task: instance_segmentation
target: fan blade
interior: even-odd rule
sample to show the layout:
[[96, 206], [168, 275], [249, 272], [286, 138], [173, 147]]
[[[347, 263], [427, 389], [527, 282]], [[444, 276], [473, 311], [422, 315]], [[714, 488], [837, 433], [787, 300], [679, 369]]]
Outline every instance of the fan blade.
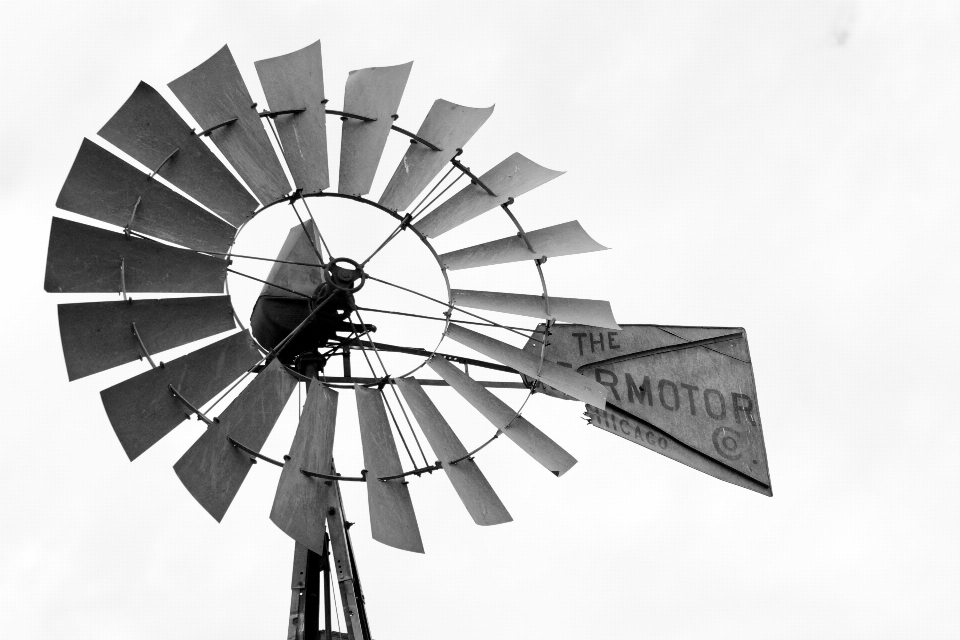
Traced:
[[525, 375], [541, 381], [577, 399], [600, 408], [606, 408], [606, 395], [603, 386], [569, 369], [564, 368], [544, 358], [543, 363], [538, 356], [519, 349], [495, 339], [450, 323], [446, 334], [454, 340], [484, 355], [510, 367]]
[[173, 468], [181, 481], [198, 503], [219, 522], [224, 516], [242, 485], [253, 462], [250, 455], [232, 444], [228, 438], [254, 451], [260, 452], [297, 384], [296, 380], [276, 358], [249, 384], [179, 460]]
[[433, 357], [427, 364], [432, 369], [497, 428], [535, 460], [556, 476], [561, 476], [578, 461], [528, 421], [520, 416], [507, 405], [477, 382], [442, 358]]
[[235, 226], [239, 226], [251, 217], [258, 204], [245, 188], [200, 139], [163, 97], [151, 86], [141, 82], [121, 108], [98, 133], [103, 138], [147, 167], [158, 170], [158, 174]]
[[491, 196], [479, 184], [470, 184], [421, 219], [414, 226], [429, 237], [435, 238], [498, 206], [507, 203], [509, 199], [518, 197], [565, 173], [548, 169], [537, 164], [518, 153], [514, 153], [499, 164], [481, 176], [480, 180], [496, 195]]
[[171, 392], [170, 385], [198, 408], [253, 366], [260, 360], [260, 353], [247, 331], [242, 331], [102, 391], [101, 398], [110, 421], [128, 457], [134, 460], [170, 432], [189, 416], [188, 410]]
[[194, 118], [202, 129], [206, 130], [236, 118], [233, 123], [216, 129], [209, 136], [258, 199], [266, 206], [290, 192], [291, 188], [262, 123], [229, 48], [225, 45], [205, 62], [168, 84], [168, 86]]
[[369, 193], [382, 154], [405, 88], [413, 62], [390, 67], [375, 67], [350, 72], [345, 86], [344, 112], [375, 119], [375, 123], [348, 118], [343, 120], [338, 193], [357, 196]]
[[473, 108], [458, 105], [441, 99], [437, 99], [421, 125], [417, 135], [442, 150], [436, 151], [418, 143], [410, 145], [379, 201], [384, 206], [395, 211], [405, 211], [417, 196], [422, 192], [443, 168], [466, 144], [491, 115], [495, 107]]
[[389, 424], [381, 395], [378, 390], [354, 385], [357, 404], [364, 460], [372, 537], [383, 544], [407, 551], [424, 553], [423, 546], [407, 483], [400, 480], [380, 481], [379, 478], [403, 473], [396, 446]]
[[[128, 292], [183, 293], [222, 293], [228, 261], [144, 239], [137, 238], [60, 218], [54, 217], [51, 228], [44, 287], [45, 291], [54, 293], [121, 292], [124, 285]], [[123, 261], [123, 282], [121, 282], [121, 261]]]
[[236, 328], [231, 303], [230, 296], [199, 297], [64, 304], [58, 305], [59, 325], [68, 378], [74, 380], [142, 358], [140, 344], [132, 329], [134, 324], [148, 354], [152, 355], [169, 349]]
[[287, 460], [282, 471], [270, 516], [271, 520], [291, 538], [319, 554], [323, 553], [324, 524], [332, 490], [331, 482], [303, 475], [300, 469], [322, 473], [332, 473], [332, 450], [335, 432], [338, 394], [318, 382], [310, 384], [309, 392]]
[[[547, 318], [546, 302], [542, 296], [515, 294], [510, 293], [462, 290], [452, 290], [454, 306], [494, 311], [535, 318]], [[579, 323], [613, 329], [621, 329], [613, 317], [611, 306], [608, 301], [557, 297], [549, 296], [549, 313], [551, 318], [564, 322]]]
[[456, 270], [522, 261], [584, 253], [609, 249], [594, 241], [576, 220], [526, 233], [527, 238], [535, 250], [531, 252], [521, 237], [512, 236], [443, 254], [439, 257], [448, 270]]
[[237, 232], [233, 226], [209, 213], [200, 207], [89, 140], [85, 138], [59, 195], [56, 207], [122, 227], [128, 226], [134, 231], [198, 250], [226, 252]]
[[[273, 265], [266, 281], [311, 297], [322, 282], [322, 272], [314, 246], [319, 247], [319, 239], [312, 219], [302, 226], [298, 225], [291, 228], [277, 258], [279, 260], [319, 265], [312, 267], [278, 262]], [[298, 297], [288, 291], [264, 284], [260, 296]], [[309, 241], [312, 236], [313, 244]]]
[[476, 524], [483, 526], [500, 524], [512, 521], [512, 518], [475, 462], [469, 457], [452, 466], [450, 462], [464, 457], [468, 452], [415, 378], [399, 378], [397, 383], [406, 401], [434, 451], [438, 457], [447, 476], [464, 505]]
[[317, 193], [329, 187], [325, 104], [321, 47], [318, 41], [307, 47], [289, 54], [255, 62], [255, 66], [266, 97], [272, 111], [306, 109], [302, 112], [275, 116], [274, 123], [281, 142], [284, 156], [296, 186], [303, 189], [304, 193]]

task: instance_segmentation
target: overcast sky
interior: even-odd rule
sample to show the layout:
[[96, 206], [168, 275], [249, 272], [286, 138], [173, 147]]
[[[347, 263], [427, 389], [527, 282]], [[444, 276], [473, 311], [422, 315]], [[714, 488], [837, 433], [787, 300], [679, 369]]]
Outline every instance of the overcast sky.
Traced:
[[[374, 638], [667, 638], [956, 637], [960, 631], [956, 375], [957, 208], [960, 203], [960, 3], [810, 2], [352, 2], [127, 2], [21, 3], [6, 9], [0, 31], [5, 114], [0, 130], [0, 180], [4, 197], [3, 262], [8, 300], [3, 306], [5, 435], [0, 471], [0, 634], [12, 638], [280, 638], [286, 633], [292, 542], [267, 519], [279, 470], [257, 464], [223, 523], [217, 525], [188, 495], [170, 468], [203, 428], [191, 420], [135, 462], [128, 462], [103, 411], [98, 391], [145, 369], [144, 362], [68, 384], [60, 346], [56, 304], [81, 300], [42, 292], [49, 227], [57, 196], [83, 137], [92, 138], [142, 79], [160, 90], [228, 43], [258, 101], [263, 99], [252, 63], [322, 40], [326, 94], [338, 109], [348, 70], [414, 61], [397, 124], [415, 130], [435, 98], [496, 109], [463, 160], [482, 172], [515, 151], [566, 174], [518, 201], [514, 211], [532, 229], [575, 219], [611, 251], [550, 261], [545, 267], [552, 294], [609, 299], [619, 322], [743, 326], [749, 337], [774, 493], [772, 499], [728, 485], [584, 424], [581, 404], [536, 396], [524, 414], [581, 462], [557, 480], [501, 441], [484, 453], [480, 464], [516, 521], [499, 527], [475, 527], [440, 473], [410, 483], [427, 554], [408, 554], [371, 541], [362, 485], [343, 488]], [[336, 454], [341, 469], [363, 464], [354, 426], [339, 426]], [[283, 416], [264, 451], [280, 458], [295, 430], [295, 411]], [[466, 443], [481, 442], [490, 429], [478, 416], [455, 425]], [[378, 196], [404, 148], [389, 146], [374, 188]], [[451, 416], [465, 407], [452, 390], [430, 392]], [[348, 224], [349, 213], [316, 204], [321, 216]], [[281, 238], [295, 220], [276, 219]], [[516, 405], [523, 397], [516, 391], [501, 394]], [[340, 121], [329, 119], [333, 146]], [[537, 283], [528, 272], [514, 286]]]

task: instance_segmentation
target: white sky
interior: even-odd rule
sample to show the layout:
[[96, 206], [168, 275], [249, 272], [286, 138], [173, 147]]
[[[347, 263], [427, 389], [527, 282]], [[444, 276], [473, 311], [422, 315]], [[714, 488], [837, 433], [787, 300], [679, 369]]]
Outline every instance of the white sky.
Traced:
[[[49, 227], [55, 200], [82, 139], [94, 135], [142, 79], [159, 89], [228, 43], [258, 98], [253, 62], [323, 40], [327, 96], [337, 109], [348, 70], [415, 61], [397, 123], [415, 131], [434, 98], [497, 109], [463, 158], [481, 172], [516, 150], [567, 175], [519, 200], [514, 210], [529, 229], [577, 218], [610, 252], [550, 261], [545, 267], [553, 294], [610, 299], [619, 322], [741, 326], [748, 330], [774, 487], [773, 499], [731, 486], [583, 425], [580, 405], [536, 396], [527, 416], [581, 461], [559, 480], [499, 441], [479, 462], [516, 521], [496, 528], [475, 527], [440, 474], [410, 483], [427, 554], [396, 552], [370, 540], [362, 485], [343, 489], [375, 638], [704, 637], [956, 637], [958, 633], [958, 431], [954, 412], [958, 270], [955, 256], [960, 155], [960, 5], [927, 2], [399, 3], [129, 2], [23, 3], [7, 7], [0, 30], [5, 116], [0, 132], [0, 181], [4, 195], [3, 262], [8, 297], [3, 309], [5, 437], [0, 462], [0, 634], [12, 638], [119, 638], [284, 637], [293, 543], [267, 519], [278, 470], [258, 464], [220, 526], [188, 496], [170, 468], [202, 428], [190, 420], [133, 464], [127, 461], [102, 410], [98, 390], [142, 370], [142, 363], [68, 384], [58, 337], [56, 304], [70, 300], [41, 291]], [[342, 424], [335, 453], [342, 469], [360, 465], [359, 447]], [[281, 456], [295, 425], [287, 414], [264, 451]], [[455, 425], [467, 443], [480, 442], [489, 431], [479, 417]], [[465, 407], [449, 390], [430, 392], [454, 416]], [[402, 150], [388, 147], [377, 182], [382, 188]], [[277, 219], [281, 235], [295, 221]]]

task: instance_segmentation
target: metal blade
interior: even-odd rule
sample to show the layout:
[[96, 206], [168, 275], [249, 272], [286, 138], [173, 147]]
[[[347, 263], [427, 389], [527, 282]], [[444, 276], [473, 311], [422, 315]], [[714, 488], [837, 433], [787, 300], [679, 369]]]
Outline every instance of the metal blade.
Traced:
[[134, 324], [148, 354], [153, 355], [169, 349], [236, 328], [230, 296], [201, 297], [64, 304], [58, 305], [59, 325], [67, 372], [71, 381], [142, 358], [140, 343], [133, 331]]
[[239, 226], [251, 217], [258, 204], [246, 189], [220, 161], [162, 96], [151, 86], [141, 82], [121, 108], [98, 133], [102, 137], [138, 161], [158, 174], [234, 225]]
[[128, 457], [134, 460], [170, 432], [190, 415], [184, 404], [173, 395], [170, 385], [195, 407], [200, 407], [258, 362], [261, 356], [248, 331], [242, 331], [102, 391], [101, 398], [110, 421]]
[[[535, 318], [547, 319], [546, 302], [542, 296], [452, 289], [453, 304], [462, 307], [494, 311]], [[567, 298], [549, 296], [549, 317], [561, 321], [614, 329], [621, 329], [613, 317], [609, 301]]]
[[420, 553], [424, 552], [423, 546], [407, 483], [400, 479], [380, 482], [379, 478], [403, 473], [394, 439], [379, 390], [364, 387], [354, 384], [356, 397], [364, 460], [372, 537], [379, 542], [399, 549]]
[[400, 378], [397, 383], [404, 397], [435, 453], [439, 457], [444, 471], [464, 505], [476, 524], [483, 526], [500, 524], [512, 521], [512, 518], [474, 460], [466, 458], [454, 465], [449, 463], [464, 457], [468, 452], [418, 382], [412, 378]]
[[350, 72], [345, 86], [344, 112], [375, 119], [375, 123], [348, 118], [343, 120], [338, 192], [350, 195], [363, 195], [369, 193], [387, 139], [401, 100], [413, 62], [389, 67], [375, 67]]
[[332, 473], [332, 450], [335, 432], [338, 394], [318, 382], [314, 382], [310, 386], [307, 398], [290, 452], [281, 474], [270, 517], [273, 522], [290, 537], [317, 553], [322, 553], [326, 514], [333, 489], [330, 481], [304, 475], [300, 469], [321, 473]]
[[556, 476], [561, 476], [577, 462], [570, 454], [480, 384], [442, 358], [433, 357], [428, 364], [433, 370], [497, 428], [535, 460]]
[[637, 419], [616, 409], [611, 403], [606, 410], [601, 410], [587, 404], [585, 415], [589, 418], [590, 424], [704, 473], [724, 481], [772, 497], [772, 491], [770, 487], [720, 463], [646, 422]]
[[517, 236], [512, 236], [440, 255], [441, 260], [448, 269], [455, 270], [522, 261], [584, 253], [609, 249], [594, 241], [584, 230], [578, 221], [573, 221], [529, 232], [526, 235], [534, 250], [530, 251], [523, 239]]
[[225, 46], [204, 62], [167, 85], [191, 114], [202, 129], [206, 130], [235, 118], [235, 122], [212, 131], [209, 137], [260, 201], [265, 205], [273, 202], [290, 192], [291, 188], [262, 123], [229, 48]]
[[534, 378], [586, 403], [602, 408], [606, 406], [606, 393], [601, 385], [569, 369], [561, 367], [545, 358], [541, 364], [540, 357], [479, 333], [452, 324], [448, 326], [447, 335], [454, 340], [488, 357], [513, 368], [523, 374]]
[[422, 218], [414, 226], [427, 236], [435, 238], [494, 208], [506, 203], [509, 199], [518, 197], [565, 173], [548, 169], [537, 164], [518, 153], [514, 153], [479, 178], [495, 195], [491, 196], [480, 186], [476, 184], [469, 185]]
[[129, 225], [133, 231], [199, 250], [226, 252], [236, 234], [235, 228], [137, 169], [89, 140], [84, 139], [73, 165], [59, 195], [56, 206], [67, 211], [87, 216], [122, 227]]
[[[319, 246], [319, 240], [313, 221], [305, 221], [303, 226], [297, 225], [291, 228], [276, 259], [288, 262], [296, 262], [319, 265], [314, 267], [280, 263], [274, 263], [266, 281], [311, 297], [322, 282], [322, 273], [314, 246]], [[298, 297], [288, 291], [264, 284], [260, 296]], [[304, 231], [304, 226], [313, 240], [313, 246]]]
[[[180, 293], [223, 293], [227, 264], [226, 260], [106, 230], [60, 218], [54, 217], [51, 228], [44, 287], [45, 291], [57, 293], [102, 292], [119, 293], [125, 287], [128, 292]], [[121, 260], [123, 264], [123, 273], [121, 277]]]
[[274, 116], [274, 121], [286, 161], [297, 188], [303, 189], [304, 193], [317, 193], [329, 187], [326, 127], [326, 118], [321, 46], [318, 41], [304, 48], [286, 55], [255, 62], [255, 66], [271, 111], [306, 109], [302, 112]]
[[461, 106], [445, 100], [437, 99], [421, 125], [416, 135], [442, 150], [436, 151], [421, 144], [411, 144], [379, 200], [379, 204], [395, 211], [405, 211], [417, 196], [422, 192], [456, 154], [458, 149], [462, 149], [493, 112], [494, 108], [473, 108]]
[[254, 451], [260, 452], [296, 386], [297, 381], [276, 358], [249, 384], [177, 462], [173, 468], [183, 484], [204, 509], [220, 522], [234, 499], [254, 462], [250, 455], [232, 444], [229, 438]]

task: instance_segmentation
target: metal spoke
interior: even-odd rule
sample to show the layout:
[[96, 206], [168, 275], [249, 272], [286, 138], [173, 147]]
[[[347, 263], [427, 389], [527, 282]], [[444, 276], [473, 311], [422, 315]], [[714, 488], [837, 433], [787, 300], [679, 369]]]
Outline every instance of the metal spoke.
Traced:
[[226, 271], [252, 280], [257, 281], [272, 287], [283, 290], [301, 297], [309, 299], [312, 297], [310, 296], [282, 286], [249, 275], [229, 268], [227, 268]]
[[[414, 437], [416, 443], [424, 460], [425, 465], [429, 464], [424, 453], [418, 437], [406, 412], [395, 386], [391, 384], [390, 386], [398, 404], [405, 418], [409, 428]], [[378, 351], [375, 343], [368, 338], [367, 341], [373, 348], [376, 357], [384, 373], [385, 378], [389, 377], [389, 373]], [[355, 310], [361, 326], [366, 326], [359, 311]], [[389, 402], [387, 404], [389, 409]]]
[[484, 321], [496, 327], [510, 331], [525, 338], [538, 342], [542, 344], [543, 341], [531, 336], [528, 336], [518, 331], [479, 315], [465, 310], [452, 304], [437, 299], [407, 288], [375, 277], [371, 275], [367, 274], [368, 279], [402, 290], [424, 298], [449, 308]]
[[[358, 310], [366, 310], [366, 311], [417, 318], [445, 322], [449, 320], [444, 317], [436, 317], [402, 312], [371, 308], [357, 307]], [[498, 328], [496, 325], [485, 322], [478, 322], [455, 319], [448, 319], [452, 322], [460, 324], [465, 324]], [[534, 329], [533, 330], [520, 327], [515, 327], [505, 326], [506, 328], [535, 333], [543, 333], [543, 331]]]
[[[314, 223], [314, 227], [317, 231], [317, 234], [320, 239], [322, 244], [328, 255], [332, 257], [333, 255], [328, 246], [320, 230], [319, 226], [316, 222], [308, 203], [307, 200], [301, 197], [300, 199], [303, 203], [307, 211], [311, 221]], [[294, 204], [295, 209], [295, 204], [292, 200], [291, 204]]]

